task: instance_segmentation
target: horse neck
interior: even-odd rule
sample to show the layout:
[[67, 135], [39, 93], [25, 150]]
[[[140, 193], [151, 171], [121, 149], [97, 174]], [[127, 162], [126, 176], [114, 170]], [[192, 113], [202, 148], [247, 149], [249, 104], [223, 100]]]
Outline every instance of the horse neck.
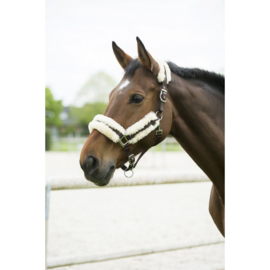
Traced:
[[180, 144], [197, 164], [206, 174], [215, 185], [224, 202], [224, 94], [214, 88], [215, 87], [203, 82], [196, 80], [186, 80], [172, 73], [172, 80], [168, 86], [168, 93], [172, 104], [173, 120], [170, 134], [175, 137]]

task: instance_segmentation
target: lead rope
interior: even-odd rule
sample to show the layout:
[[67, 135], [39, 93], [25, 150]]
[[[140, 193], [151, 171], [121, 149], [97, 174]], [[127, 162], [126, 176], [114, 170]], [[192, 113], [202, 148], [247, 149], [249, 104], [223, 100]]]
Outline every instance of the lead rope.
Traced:
[[[133, 170], [136, 166], [141, 158], [148, 150], [142, 152], [135, 163], [135, 157], [132, 153], [130, 149], [130, 145], [128, 136], [122, 136], [120, 137], [119, 142], [125, 151], [128, 157], [129, 165], [128, 167], [124, 165], [120, 168], [124, 171], [124, 175], [128, 178], [131, 178], [134, 174]], [[166, 102], [167, 92], [165, 85], [166, 85], [166, 78], [165, 78], [162, 84], [162, 86], [159, 97], [160, 97], [159, 108], [156, 114], [158, 118], [160, 114], [160, 116], [159, 120], [161, 121], [163, 117], [164, 106]], [[155, 145], [157, 145], [162, 137], [163, 133], [163, 131], [160, 127], [160, 123], [156, 130], [156, 134]], [[131, 171], [131, 175], [126, 174], [129, 171]]]

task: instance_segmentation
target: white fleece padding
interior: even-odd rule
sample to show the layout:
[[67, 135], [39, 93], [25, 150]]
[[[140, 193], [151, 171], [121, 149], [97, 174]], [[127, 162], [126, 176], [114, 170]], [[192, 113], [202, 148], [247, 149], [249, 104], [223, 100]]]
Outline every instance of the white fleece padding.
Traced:
[[165, 61], [155, 58], [155, 59], [159, 66], [160, 70], [158, 74], [157, 78], [160, 83], [164, 81], [165, 77], [165, 72], [166, 70], [167, 80], [167, 85], [171, 80], [171, 73], [170, 69], [168, 65]]
[[119, 136], [110, 128], [113, 128], [117, 130], [123, 134], [124, 135], [130, 135], [134, 134], [145, 127], [149, 122], [153, 120], [157, 120], [154, 125], [150, 125], [149, 127], [135, 135], [135, 137], [129, 141], [130, 144], [134, 144], [145, 137], [152, 131], [156, 128], [157, 128], [160, 122], [160, 120], [156, 115], [154, 112], [149, 112], [145, 117], [134, 124], [125, 130], [123, 127], [114, 120], [113, 119], [103, 115], [96, 115], [93, 120], [88, 125], [89, 130], [90, 134], [94, 128], [110, 139], [115, 143], [119, 142]]
[[134, 144], [145, 137], [156, 128], [158, 127], [159, 123], [160, 120], [156, 121], [156, 122], [154, 126], [152, 125], [151, 125], [146, 129], [140, 132], [136, 135], [135, 136], [134, 138], [129, 141], [131, 143], [129, 144]]
[[91, 133], [93, 129], [95, 129], [97, 130], [108, 138], [112, 140], [113, 142], [117, 143], [119, 141], [119, 137], [109, 126], [102, 122], [95, 121], [91, 121], [88, 126], [90, 133]]
[[[149, 123], [150, 121], [158, 119], [158, 118], [154, 112], [149, 112], [145, 117], [134, 124], [126, 130], [126, 135], [131, 135], [135, 133], [141, 129]], [[151, 125], [146, 129], [140, 132], [131, 140], [130, 141], [131, 144], [133, 144], [142, 139], [145, 137], [159, 125], [160, 120], [156, 120], [154, 127], [153, 125]]]
[[[98, 121], [102, 122], [111, 127], [117, 130], [123, 134], [125, 135], [125, 129], [119, 124], [114, 120], [112, 118], [99, 114], [95, 116], [92, 122], [89, 123], [91, 123], [97, 121]], [[90, 134], [92, 130], [89, 129], [90, 132]]]

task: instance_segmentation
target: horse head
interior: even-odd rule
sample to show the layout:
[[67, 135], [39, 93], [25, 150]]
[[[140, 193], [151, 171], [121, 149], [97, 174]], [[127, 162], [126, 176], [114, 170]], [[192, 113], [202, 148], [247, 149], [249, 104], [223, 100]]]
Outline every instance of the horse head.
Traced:
[[[163, 115], [162, 121], [158, 117], [154, 119], [155, 112], [159, 110], [161, 88], [165, 81], [170, 76], [165, 71], [159, 60], [155, 60], [145, 48], [141, 40], [137, 37], [138, 58], [134, 59], [117, 46], [115, 42], [112, 43], [114, 53], [119, 63], [125, 71], [123, 78], [119, 83], [111, 92], [109, 96], [109, 102], [105, 111], [104, 116], [101, 116], [95, 121], [96, 125], [89, 125], [91, 132], [81, 151], [80, 160], [80, 165], [84, 172], [85, 178], [100, 186], [107, 185], [114, 174], [115, 169], [122, 167], [128, 161], [128, 157], [121, 144], [118, 140], [117, 134], [128, 130], [128, 128], [135, 129], [132, 136], [138, 137], [135, 144], [130, 144], [130, 152], [135, 155], [146, 151], [150, 148], [157, 144], [156, 137], [156, 125], [146, 132], [145, 128], [149, 122], [158, 124], [163, 132], [158, 143], [165, 139], [170, 131], [172, 123], [172, 105], [170, 99], [167, 100]], [[105, 123], [101, 123], [104, 118]], [[142, 132], [138, 131], [144, 128]], [[97, 128], [99, 124], [101, 127]]]

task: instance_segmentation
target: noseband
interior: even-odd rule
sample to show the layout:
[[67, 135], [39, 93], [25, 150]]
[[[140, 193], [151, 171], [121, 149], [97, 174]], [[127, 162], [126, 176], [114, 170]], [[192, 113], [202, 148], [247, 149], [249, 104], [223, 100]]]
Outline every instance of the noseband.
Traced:
[[[141, 153], [136, 162], [135, 161], [135, 157], [132, 153], [130, 149], [130, 145], [136, 143], [144, 138], [149, 134], [156, 128], [156, 140], [155, 145], [159, 143], [159, 141], [162, 137], [163, 131], [160, 127], [160, 122], [163, 117], [164, 106], [166, 102], [166, 98], [167, 94], [165, 79], [167, 74], [167, 84], [171, 80], [169, 67], [166, 62], [162, 61], [157, 61], [160, 67], [160, 71], [157, 78], [162, 85], [159, 97], [160, 98], [159, 107], [156, 113], [152, 111], [148, 113], [145, 117], [138, 121], [127, 129], [123, 127], [113, 119], [104, 115], [99, 114], [94, 117], [93, 121], [90, 122], [88, 126], [90, 133], [95, 129], [97, 130], [115, 143], [119, 143], [123, 148], [127, 154], [129, 163], [129, 168], [124, 165], [121, 167], [124, 172], [125, 176], [129, 178], [133, 176], [133, 170], [136, 166], [141, 157], [147, 152], [147, 150]], [[127, 173], [130, 170], [132, 174], [128, 177]]]

